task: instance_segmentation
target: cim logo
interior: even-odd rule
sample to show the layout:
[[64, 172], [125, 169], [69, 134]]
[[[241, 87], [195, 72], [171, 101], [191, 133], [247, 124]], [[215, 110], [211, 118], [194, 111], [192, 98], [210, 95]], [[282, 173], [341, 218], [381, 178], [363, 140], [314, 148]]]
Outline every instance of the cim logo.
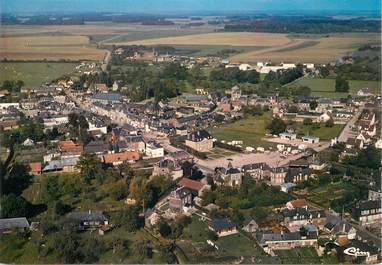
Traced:
[[370, 252], [360, 251], [360, 249], [359, 248], [351, 247], [346, 249], [345, 248], [344, 253], [351, 256], [360, 257], [364, 256], [368, 257], [370, 256]]

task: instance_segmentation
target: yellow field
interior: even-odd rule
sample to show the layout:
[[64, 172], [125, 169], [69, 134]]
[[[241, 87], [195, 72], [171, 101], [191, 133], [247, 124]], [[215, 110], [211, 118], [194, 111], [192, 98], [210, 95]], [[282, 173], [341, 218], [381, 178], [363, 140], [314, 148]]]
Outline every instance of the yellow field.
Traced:
[[0, 51], [1, 49], [0, 58], [2, 59], [6, 58], [9, 60], [50, 60], [57, 61], [62, 59], [67, 60], [103, 60], [105, 54], [105, 50], [98, 49], [90, 47], [88, 37], [82, 36], [31, 36], [27, 37], [6, 37], [0, 38]]
[[286, 34], [258, 33], [210, 33], [206, 34], [201, 34], [185, 36], [175, 37], [170, 37], [151, 39], [141, 40], [122, 43], [117, 44], [127, 44], [156, 45], [160, 44], [169, 45], [219, 45], [242, 46], [246, 46], [269, 47], [287, 45], [294, 41], [289, 39]]
[[[379, 43], [378, 35], [367, 35], [364, 37], [360, 36], [352, 37], [337, 37], [321, 38], [315, 43], [309, 44], [310, 40], [298, 39], [286, 46], [281, 46], [238, 54], [232, 57], [233, 60], [251, 62], [269, 60], [273, 61], [296, 62], [305, 62], [326, 63], [330, 61], [333, 61], [365, 44], [372, 43]], [[305, 43], [307, 47], [304, 47]]]
[[296, 62], [306, 62], [325, 63], [335, 60], [365, 44], [372, 43], [380, 43], [378, 34], [351, 34], [335, 35], [327, 37], [315, 38], [304, 37], [292, 38], [285, 34], [263, 33], [251, 33], [241, 32], [239, 33], [213, 33], [185, 36], [148, 39], [135, 41], [114, 43], [117, 44], [124, 44], [129, 45], [133, 44], [152, 45], [156, 45], [160, 44], [167, 45], [219, 45], [257, 47], [254, 50], [238, 54], [230, 58], [234, 61], [247, 62], [265, 61], [269, 60], [273, 61]]

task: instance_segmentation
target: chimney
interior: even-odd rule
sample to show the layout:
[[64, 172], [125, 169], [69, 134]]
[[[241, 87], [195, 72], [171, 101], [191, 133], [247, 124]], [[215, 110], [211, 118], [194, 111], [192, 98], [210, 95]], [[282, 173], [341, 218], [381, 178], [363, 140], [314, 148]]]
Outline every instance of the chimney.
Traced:
[[347, 231], [346, 230], [346, 223], [343, 223], [342, 233], [343, 232]]
[[91, 214], [91, 210], [89, 208], [88, 214], [90, 215]]

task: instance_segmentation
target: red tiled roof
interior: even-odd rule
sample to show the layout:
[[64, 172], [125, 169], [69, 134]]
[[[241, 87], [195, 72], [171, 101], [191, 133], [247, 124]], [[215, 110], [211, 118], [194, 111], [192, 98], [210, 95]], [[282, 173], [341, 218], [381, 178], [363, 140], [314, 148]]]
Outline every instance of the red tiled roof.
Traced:
[[182, 178], [177, 184], [177, 186], [182, 187], [188, 188], [195, 191], [197, 191], [199, 192], [203, 187], [205, 185], [200, 182], [186, 178]]
[[33, 162], [35, 163], [30, 163], [29, 166], [30, 168], [30, 172], [35, 173], [40, 173], [42, 169], [42, 167], [41, 162]]
[[105, 163], [112, 163], [122, 161], [139, 160], [139, 154], [138, 152], [130, 151], [128, 152], [117, 153], [109, 154], [105, 154], [103, 157], [104, 164]]
[[66, 153], [72, 153], [81, 154], [83, 151], [83, 145], [81, 144], [77, 144], [70, 140], [68, 141], [59, 141], [58, 144], [61, 152]]
[[307, 204], [305, 200], [306, 199], [298, 199], [294, 200], [288, 202], [295, 208], [306, 206]]

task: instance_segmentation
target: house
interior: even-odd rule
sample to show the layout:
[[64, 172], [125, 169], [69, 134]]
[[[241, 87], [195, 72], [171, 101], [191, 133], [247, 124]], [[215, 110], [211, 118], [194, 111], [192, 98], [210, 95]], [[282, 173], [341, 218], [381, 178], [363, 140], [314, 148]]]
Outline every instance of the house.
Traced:
[[348, 138], [346, 143], [345, 145], [346, 149], [350, 149], [354, 148], [363, 149], [364, 145], [364, 141], [361, 139], [352, 138]]
[[259, 226], [253, 217], [246, 217], [243, 223], [243, 225], [242, 230], [243, 230], [249, 233], [254, 233], [258, 230]]
[[96, 93], [91, 97], [91, 101], [94, 103], [98, 103], [96, 102], [106, 105], [111, 104], [123, 102], [122, 101], [123, 98], [121, 94], [117, 93]]
[[311, 136], [307, 135], [309, 136], [306, 136], [302, 137], [302, 142], [312, 144], [318, 143], [319, 141], [319, 137]]
[[364, 88], [362, 88], [357, 91], [357, 96], [361, 97], [365, 97], [374, 96], [374, 95], [370, 89], [366, 87]]
[[29, 173], [31, 173], [33, 175], [40, 175], [42, 172], [42, 166], [41, 162], [33, 162], [35, 163], [30, 163], [29, 166]]
[[290, 183], [288, 182], [289, 183], [284, 183], [280, 185], [280, 190], [286, 193], [289, 193], [293, 188], [297, 186], [298, 185], [294, 183]]
[[211, 135], [205, 130], [200, 130], [189, 134], [185, 142], [185, 145], [192, 149], [197, 151], [200, 152], [206, 152], [210, 151], [213, 147], [213, 140]]
[[205, 190], [210, 188], [209, 185], [206, 185], [198, 181], [192, 180], [188, 178], [184, 177], [176, 184], [177, 187], [181, 187], [189, 189], [192, 192], [193, 196], [201, 196]]
[[4, 131], [8, 130], [17, 129], [18, 127], [17, 121], [15, 120], [3, 120], [1, 121], [0, 119], [0, 129], [1, 127]]
[[243, 175], [240, 169], [229, 166], [227, 169], [223, 167], [216, 168], [215, 171], [218, 176], [223, 180], [224, 184], [232, 187], [237, 186], [241, 186], [242, 182], [242, 175]]
[[324, 112], [324, 113], [320, 115], [318, 119], [320, 123], [321, 122], [326, 122], [330, 120], [331, 118], [332, 120], [332, 117], [330, 113], [331, 112]]
[[303, 235], [299, 232], [293, 232], [287, 233], [283, 232], [279, 233], [264, 233], [261, 238], [260, 242], [260, 246], [264, 249], [265, 252], [272, 255], [274, 250], [289, 250], [294, 248], [305, 247], [317, 247], [317, 242], [318, 238], [316, 234], [313, 233], [308, 235]]
[[347, 222], [344, 221], [338, 217], [334, 216], [328, 216], [327, 221], [327, 222], [324, 227], [324, 230], [332, 234], [333, 236], [338, 237], [343, 237], [345, 236], [348, 240], [352, 240], [356, 238], [357, 230]]
[[67, 140], [69, 141], [59, 141], [58, 144], [59, 149], [63, 156], [64, 155], [68, 155], [79, 156], [82, 154], [83, 150], [83, 146], [84, 145], [75, 143], [71, 140]]
[[326, 216], [324, 210], [310, 209], [307, 207], [298, 207], [300, 208], [290, 209], [286, 208], [281, 211], [284, 220], [283, 221], [284, 225], [291, 231], [298, 231], [301, 226], [308, 224], [313, 224], [319, 228], [323, 228], [326, 223]]
[[228, 218], [214, 218], [210, 221], [209, 225], [209, 229], [213, 231], [220, 237], [234, 234], [238, 233], [238, 231], [236, 225], [231, 222]]
[[291, 201], [290, 201], [286, 203], [286, 207], [291, 210], [294, 209], [302, 207], [307, 208], [307, 206], [308, 206], [306, 201], [304, 200], [306, 199], [296, 199]]
[[252, 163], [254, 164], [249, 164], [245, 165], [241, 168], [245, 175], [246, 174], [250, 175], [253, 179], [258, 181], [270, 176], [271, 172], [271, 170], [269, 166], [265, 163]]
[[376, 200], [381, 200], [382, 196], [382, 194], [380, 190], [379, 191], [373, 190], [369, 190], [368, 195], [368, 200], [373, 200], [378, 201]]
[[139, 153], [134, 151], [125, 151], [127, 152], [116, 153], [112, 153], [103, 155], [103, 162], [106, 164], [110, 164], [115, 165], [113, 166], [119, 165], [125, 162], [133, 162], [139, 160]]
[[367, 200], [367, 201], [363, 201], [358, 203], [357, 206], [352, 209], [352, 218], [363, 226], [369, 226], [381, 224], [382, 218], [381, 200]]
[[280, 139], [287, 140], [296, 140], [297, 136], [297, 134], [293, 133], [284, 132], [279, 134]]
[[86, 153], [90, 153], [94, 154], [101, 155], [108, 152], [109, 148], [109, 146], [105, 143], [102, 141], [90, 141], [84, 148], [84, 152]]
[[[132, 151], [145, 152], [146, 146], [146, 145], [142, 136], [138, 135], [130, 135], [126, 137], [126, 142], [127, 144], [125, 152], [126, 151]], [[121, 149], [120, 151], [122, 151]]]
[[235, 86], [230, 89], [231, 90], [226, 90], [225, 92], [229, 97], [230, 95], [231, 101], [231, 102], [236, 100], [239, 99], [240, 99], [241, 95], [241, 91], [239, 87], [237, 86]]
[[275, 168], [271, 168], [270, 181], [271, 185], [276, 186], [278, 186], [284, 183], [285, 182], [285, 178], [287, 175], [287, 169], [284, 167], [277, 167]]
[[294, 183], [301, 182], [305, 181], [316, 176], [313, 174], [313, 170], [310, 168], [289, 168], [287, 174], [287, 176], [288, 180]]
[[0, 229], [1, 233], [8, 233], [14, 230], [23, 231], [27, 230], [30, 226], [26, 218], [24, 217], [20, 217], [16, 218], [6, 218], [0, 219]]
[[169, 206], [172, 211], [183, 211], [183, 207], [188, 207], [192, 205], [192, 194], [190, 190], [184, 187], [180, 187], [173, 191], [172, 191], [169, 197]]
[[108, 88], [106, 84], [102, 83], [97, 83], [99, 84], [95, 84], [94, 87], [96, 91], [103, 92], [107, 92], [108, 90]]
[[73, 212], [68, 214], [68, 219], [76, 223], [78, 223], [80, 230], [83, 230], [92, 229], [104, 227], [109, 225], [108, 219], [106, 217], [102, 212], [88, 210], [90, 211]]
[[162, 159], [156, 164], [154, 164], [153, 169], [152, 176], [165, 175], [172, 175], [173, 180], [180, 179], [183, 175], [183, 170], [176, 159], [175, 159], [171, 157], [166, 157]]
[[43, 169], [42, 172], [55, 172], [59, 171], [66, 172], [78, 172], [79, 170], [76, 166], [79, 159], [78, 157], [69, 157], [67, 158], [63, 158], [56, 160], [52, 160], [47, 163]]
[[154, 142], [151, 142], [146, 144], [146, 148], [145, 152], [148, 157], [152, 158], [156, 158], [163, 157], [164, 155], [164, 150], [162, 146]]

